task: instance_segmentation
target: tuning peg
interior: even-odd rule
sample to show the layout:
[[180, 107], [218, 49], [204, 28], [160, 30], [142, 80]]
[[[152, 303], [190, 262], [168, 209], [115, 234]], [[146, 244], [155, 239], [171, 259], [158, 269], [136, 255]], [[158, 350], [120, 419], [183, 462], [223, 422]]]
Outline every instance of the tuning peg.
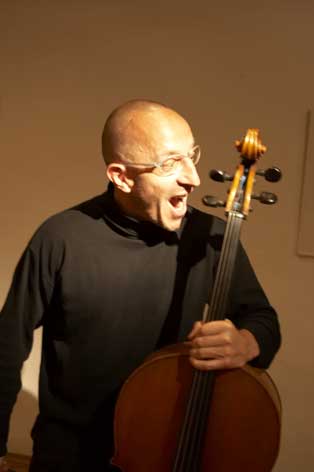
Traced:
[[206, 206], [215, 207], [224, 207], [226, 204], [227, 203], [220, 200], [219, 201], [216, 197], [209, 195], [207, 195], [203, 197], [202, 201]]
[[272, 167], [265, 170], [262, 170], [260, 169], [256, 171], [256, 174], [260, 176], [263, 176], [267, 181], [272, 182], [276, 182], [280, 180], [282, 176], [281, 170], [277, 167]]
[[261, 203], [270, 205], [276, 203], [278, 199], [276, 195], [274, 193], [266, 192], [262, 192], [258, 195], [256, 194], [252, 194], [252, 198], [260, 201]]
[[212, 169], [209, 173], [210, 178], [215, 181], [219, 182], [232, 181], [233, 179], [233, 177], [226, 172], [221, 170]]

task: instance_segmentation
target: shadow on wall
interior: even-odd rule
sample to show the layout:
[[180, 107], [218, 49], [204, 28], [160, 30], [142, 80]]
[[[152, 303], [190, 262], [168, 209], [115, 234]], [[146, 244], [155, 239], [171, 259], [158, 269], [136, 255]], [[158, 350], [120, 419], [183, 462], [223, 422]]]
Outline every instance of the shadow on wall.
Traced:
[[38, 402], [35, 396], [31, 393], [25, 390], [21, 390], [11, 416], [9, 440], [8, 445], [8, 451], [11, 453], [30, 455], [32, 454], [32, 442], [30, 434], [36, 417], [38, 413]]

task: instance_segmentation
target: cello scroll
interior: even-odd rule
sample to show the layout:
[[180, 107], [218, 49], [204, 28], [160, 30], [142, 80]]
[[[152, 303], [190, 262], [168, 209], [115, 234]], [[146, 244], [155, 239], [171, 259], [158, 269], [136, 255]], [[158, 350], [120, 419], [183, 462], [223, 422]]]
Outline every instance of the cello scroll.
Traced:
[[274, 167], [264, 170], [257, 170], [257, 162], [266, 151], [267, 147], [261, 142], [259, 131], [257, 128], [249, 128], [245, 136], [240, 140], [235, 141], [235, 146], [240, 154], [241, 162], [237, 167], [234, 176], [231, 176], [226, 172], [219, 170], [211, 170], [209, 175], [213, 180], [221, 182], [233, 180], [228, 193], [227, 201], [223, 203], [213, 197], [208, 195], [203, 198], [203, 203], [208, 206], [214, 207], [221, 206], [225, 206], [225, 213], [235, 212], [238, 217], [247, 218], [251, 208], [250, 204], [252, 199], [256, 199], [263, 203], [272, 204], [277, 202], [277, 196], [269, 192], [262, 192], [259, 194], [253, 194], [253, 188], [256, 176], [263, 176], [268, 182], [277, 182], [281, 177], [281, 172], [278, 167]]

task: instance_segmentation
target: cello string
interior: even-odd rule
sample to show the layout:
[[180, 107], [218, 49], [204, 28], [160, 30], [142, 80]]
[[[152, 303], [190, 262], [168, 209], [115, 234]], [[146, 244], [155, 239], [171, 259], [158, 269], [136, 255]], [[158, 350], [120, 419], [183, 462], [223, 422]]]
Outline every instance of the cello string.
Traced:
[[[189, 412], [190, 414], [190, 420], [185, 431], [184, 444], [182, 444], [184, 454], [177, 456], [180, 461], [179, 467], [174, 469], [175, 472], [185, 472], [188, 470], [192, 472], [195, 466], [195, 457], [200, 457], [201, 440], [204, 429], [206, 417], [204, 415], [200, 416], [202, 409], [202, 401], [198, 401], [193, 404]], [[208, 384], [214, 379], [212, 373], [197, 371], [195, 378], [199, 396], [204, 397], [204, 393], [212, 391], [208, 388]]]
[[179, 440], [176, 457], [173, 472], [181, 472], [181, 463], [185, 463], [186, 459], [186, 455], [189, 448], [186, 446], [190, 443], [191, 425], [191, 419], [193, 416], [195, 405], [193, 403], [198, 396], [199, 382], [198, 376], [199, 372], [197, 371], [193, 377], [192, 385], [185, 416]]
[[242, 220], [235, 216], [235, 221], [233, 227], [233, 233], [229, 249], [228, 260], [223, 270], [224, 274], [223, 281], [220, 292], [220, 299], [218, 300], [217, 313], [217, 319], [224, 319], [227, 313], [226, 312], [228, 299], [227, 294], [229, 294], [233, 273], [233, 269], [235, 262], [237, 253], [238, 245], [238, 238], [240, 233], [241, 225]]
[[[215, 303], [214, 308], [211, 313], [211, 319], [223, 319], [225, 316], [226, 290], [231, 282], [233, 262], [234, 262], [237, 250], [237, 238], [234, 236], [238, 236], [241, 224], [241, 219], [231, 214], [227, 242], [222, 261], [220, 274], [224, 283], [220, 283], [220, 289], [215, 293], [218, 293]], [[190, 453], [190, 457], [200, 457], [201, 441], [207, 419], [207, 413], [210, 402], [210, 397], [212, 392], [213, 378], [213, 374], [210, 382], [204, 381], [204, 376], [198, 376], [198, 389], [194, 404], [201, 405], [197, 412], [194, 412], [194, 419], [195, 423], [199, 427], [191, 429], [194, 433], [193, 440], [193, 447], [189, 447]], [[188, 464], [189, 466], [188, 471], [192, 467], [191, 458]], [[205, 379], [208, 380], [208, 372]], [[211, 384], [209, 389], [209, 383]]]
[[[223, 308], [223, 300], [225, 296], [226, 292], [226, 283], [228, 273], [232, 272], [233, 266], [233, 261], [231, 257], [232, 249], [236, 236], [238, 227], [237, 222], [237, 218], [234, 213], [235, 212], [230, 212], [228, 216], [228, 229], [227, 234], [225, 238], [225, 243], [222, 251], [221, 264], [220, 264], [214, 303], [214, 319], [224, 319], [221, 315]], [[219, 312], [220, 316], [218, 317]]]
[[188, 407], [186, 413], [185, 423], [182, 429], [181, 436], [177, 452], [175, 465], [173, 471], [176, 472], [183, 472], [187, 470], [191, 470], [192, 464], [197, 456], [199, 455], [200, 435], [204, 427], [199, 420], [202, 408], [204, 393], [209, 392], [208, 384], [213, 378], [212, 373], [197, 371], [195, 371]]
[[238, 239], [240, 231], [242, 220], [238, 216], [234, 215], [232, 217], [233, 221], [232, 228], [232, 236], [229, 241], [228, 252], [227, 257], [223, 259], [222, 276], [223, 283], [222, 281], [216, 302], [216, 308], [215, 319], [224, 319], [226, 315], [226, 305], [228, 300], [227, 293], [229, 293], [233, 272], [233, 269], [237, 252], [238, 246]]
[[217, 286], [217, 292], [215, 301], [214, 320], [219, 319], [218, 315], [221, 304], [221, 299], [224, 295], [223, 288], [225, 276], [226, 271], [228, 267], [228, 263], [230, 252], [230, 247], [234, 230], [234, 220], [233, 215], [234, 214], [230, 213], [228, 224], [229, 228], [228, 229], [228, 234], [225, 240], [226, 241], [221, 260], [221, 265], [219, 273], [219, 280]]
[[[189, 465], [192, 469], [192, 465], [195, 461], [196, 457], [199, 463], [201, 456], [201, 452], [203, 444], [203, 440], [205, 429], [207, 422], [207, 416], [209, 408], [211, 395], [213, 391], [214, 376], [213, 372], [204, 372], [204, 377], [202, 380], [202, 389], [200, 401], [200, 406], [198, 415], [198, 419], [193, 420], [196, 422], [197, 428], [195, 428], [194, 441], [194, 452], [193, 456], [191, 450]], [[187, 470], [191, 470], [188, 467]]]
[[215, 279], [214, 287], [210, 303], [211, 311], [211, 316], [217, 311], [217, 307], [219, 292], [221, 284], [222, 272], [222, 268], [224, 265], [225, 255], [227, 251], [227, 245], [230, 238], [230, 233], [232, 224], [231, 216], [229, 212], [227, 224], [225, 232], [225, 235], [222, 247]]
[[[200, 447], [200, 441], [204, 427], [205, 409], [209, 403], [210, 389], [208, 389], [208, 381], [209, 377], [196, 373], [194, 378], [193, 387], [191, 392], [189, 405], [183, 432], [182, 443], [182, 447], [184, 451], [184, 457], [181, 459], [188, 471], [191, 466], [191, 457], [198, 457], [197, 451]], [[216, 277], [216, 281], [215, 285], [216, 289], [213, 294], [214, 300], [210, 315], [211, 319], [216, 319], [218, 309], [220, 300], [220, 293], [224, 293], [221, 289], [223, 285], [220, 280], [224, 280], [228, 258], [230, 254], [232, 237], [234, 230], [234, 216], [231, 214], [228, 221], [224, 243]]]
[[219, 307], [221, 300], [223, 281], [225, 274], [226, 268], [228, 265], [228, 258], [230, 249], [230, 245], [234, 228], [234, 221], [233, 212], [229, 212], [226, 230], [217, 271], [211, 303], [212, 303], [212, 316], [211, 320], [217, 319], [216, 313], [217, 315]]
[[[202, 439], [207, 419], [207, 412], [210, 402], [210, 398], [213, 388], [214, 376], [212, 372], [203, 372], [197, 371], [194, 376], [183, 426], [180, 437], [173, 472], [182, 472], [198, 470], [195, 461], [195, 457], [200, 458], [200, 453], [202, 445]], [[225, 315], [225, 308], [227, 288], [230, 286], [233, 267], [238, 245], [237, 235], [238, 237], [242, 220], [236, 216], [234, 212], [230, 212], [228, 216], [228, 220], [224, 242], [217, 271], [211, 306], [207, 317], [207, 321], [214, 319], [223, 319]]]
[[[219, 273], [219, 278], [217, 286], [216, 298], [213, 309], [211, 313], [211, 319], [222, 319], [221, 313], [224, 318], [224, 307], [226, 299], [226, 287], [230, 284], [233, 258], [237, 248], [237, 244], [234, 243], [236, 234], [238, 233], [238, 228], [237, 219], [232, 212], [229, 220], [227, 242], [224, 249], [222, 261]], [[200, 443], [207, 418], [207, 413], [210, 402], [210, 397], [213, 389], [209, 389], [207, 383], [203, 382], [203, 386], [202, 391], [199, 396], [199, 403], [201, 407], [199, 411], [197, 422], [201, 425], [197, 431], [198, 451], [202, 445]], [[211, 388], [213, 384], [213, 374], [212, 376]]]

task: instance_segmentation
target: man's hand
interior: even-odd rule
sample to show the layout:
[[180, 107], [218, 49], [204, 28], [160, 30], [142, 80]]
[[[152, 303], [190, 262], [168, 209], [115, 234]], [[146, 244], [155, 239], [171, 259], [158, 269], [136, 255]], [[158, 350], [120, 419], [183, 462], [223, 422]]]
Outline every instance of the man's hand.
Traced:
[[0, 457], [0, 472], [8, 472], [9, 470], [8, 465], [5, 459], [5, 457]]
[[190, 346], [190, 359], [192, 366], [200, 370], [206, 370], [227, 369], [241, 367], [251, 360], [258, 356], [260, 352], [258, 344], [255, 338], [251, 332], [245, 329], [238, 330], [230, 320], [227, 319], [222, 321], [213, 321], [205, 323], [200, 322], [196, 322], [188, 338]]

